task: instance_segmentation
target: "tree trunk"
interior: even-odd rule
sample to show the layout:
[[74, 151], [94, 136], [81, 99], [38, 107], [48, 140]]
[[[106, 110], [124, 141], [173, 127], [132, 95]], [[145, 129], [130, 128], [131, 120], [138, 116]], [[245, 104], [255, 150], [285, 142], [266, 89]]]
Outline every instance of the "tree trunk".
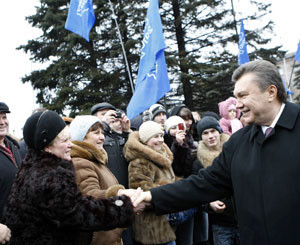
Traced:
[[178, 0], [172, 0], [173, 14], [175, 22], [175, 29], [178, 48], [179, 64], [181, 74], [180, 77], [182, 84], [183, 88], [183, 92], [185, 104], [189, 109], [193, 110], [194, 108], [192, 97], [192, 89], [191, 84], [187, 76], [189, 69], [188, 65], [186, 61], [186, 54], [187, 56], [184, 37], [185, 35], [184, 31], [182, 27], [182, 23], [179, 4]]

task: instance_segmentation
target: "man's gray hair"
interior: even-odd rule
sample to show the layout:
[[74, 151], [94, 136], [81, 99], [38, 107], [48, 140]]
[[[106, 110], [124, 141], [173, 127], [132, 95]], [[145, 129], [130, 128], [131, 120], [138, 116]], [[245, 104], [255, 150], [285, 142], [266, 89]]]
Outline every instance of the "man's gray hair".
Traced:
[[256, 77], [256, 81], [261, 90], [261, 91], [265, 91], [270, 85], [273, 85], [277, 87], [277, 97], [281, 103], [286, 103], [287, 98], [285, 89], [279, 72], [276, 66], [270, 62], [265, 60], [255, 60], [257, 61], [252, 61], [244, 64], [239, 67], [234, 71], [232, 76], [232, 80], [234, 83], [238, 80], [244, 75], [250, 73], [254, 74]]

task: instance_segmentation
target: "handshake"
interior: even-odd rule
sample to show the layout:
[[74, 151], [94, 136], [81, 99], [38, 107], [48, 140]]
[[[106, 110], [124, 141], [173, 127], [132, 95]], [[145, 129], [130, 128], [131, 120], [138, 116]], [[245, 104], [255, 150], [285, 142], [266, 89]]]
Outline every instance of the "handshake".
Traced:
[[134, 211], [135, 213], [139, 214], [145, 210], [146, 208], [150, 206], [150, 201], [151, 203], [152, 197], [151, 192], [149, 191], [144, 192], [139, 186], [137, 189], [121, 189], [118, 191], [118, 195], [124, 195], [130, 198], [133, 205]]

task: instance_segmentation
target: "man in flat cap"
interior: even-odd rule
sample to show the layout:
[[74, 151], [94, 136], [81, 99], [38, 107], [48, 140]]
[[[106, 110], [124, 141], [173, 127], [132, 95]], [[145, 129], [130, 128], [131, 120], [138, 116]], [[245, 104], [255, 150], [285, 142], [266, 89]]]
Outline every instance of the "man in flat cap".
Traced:
[[9, 127], [9, 122], [7, 117], [7, 113], [10, 113], [8, 106], [4, 103], [0, 101], [0, 181], [0, 220], [1, 220], [3, 209], [5, 205], [11, 189], [15, 176], [21, 163], [21, 159], [19, 153], [19, 146], [17, 142], [8, 135]]

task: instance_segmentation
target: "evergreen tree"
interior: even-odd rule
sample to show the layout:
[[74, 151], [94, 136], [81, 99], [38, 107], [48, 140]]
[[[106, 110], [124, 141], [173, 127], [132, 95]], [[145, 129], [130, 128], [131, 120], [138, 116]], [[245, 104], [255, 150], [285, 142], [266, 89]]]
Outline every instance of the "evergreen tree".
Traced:
[[[64, 27], [67, 14], [69, 1], [65, 0], [41, 0], [35, 15], [26, 18], [33, 27], [40, 28], [43, 32], [41, 36], [35, 40], [31, 40], [25, 45], [18, 48], [31, 53], [31, 59], [36, 62], [44, 63], [47, 66], [41, 70], [34, 71], [22, 79], [23, 82], [31, 82], [33, 88], [37, 90], [37, 101], [46, 107], [61, 113], [67, 108], [72, 116], [79, 113], [88, 113], [91, 106], [96, 103], [104, 101], [108, 101], [118, 107], [125, 108], [132, 94], [119, 39], [117, 31], [110, 7], [107, 1], [99, 0], [94, 2], [96, 5], [95, 11], [96, 21], [95, 26], [90, 35], [90, 43], [79, 36], [68, 31]], [[139, 57], [136, 46], [137, 41], [131, 38], [142, 26], [143, 22], [131, 28], [132, 24], [127, 15], [131, 6], [128, 1], [119, 0], [112, 3], [116, 9], [120, 9], [123, 11], [116, 11], [118, 22], [122, 23], [120, 26], [127, 53], [129, 64], [134, 64], [134, 70], [138, 63]], [[95, 27], [100, 27], [96, 34]], [[140, 20], [144, 15], [139, 15]]]
[[[91, 106], [97, 102], [107, 101], [120, 108], [125, 109], [132, 95], [121, 47], [111, 9], [108, 1], [100, 0], [94, 0], [96, 23], [90, 34], [90, 42], [64, 29], [68, 9], [69, 1], [65, 0], [40, 0], [40, 4], [37, 8], [36, 14], [26, 18], [31, 25], [42, 30], [42, 35], [18, 48], [30, 53], [33, 61], [46, 64], [44, 69], [35, 71], [23, 78], [22, 82], [30, 82], [37, 91], [37, 102], [60, 113], [68, 108], [72, 116], [79, 113], [88, 113]], [[231, 79], [232, 72], [237, 66], [237, 47], [238, 37], [236, 33], [237, 24], [232, 17], [232, 11], [230, 7], [226, 7], [225, 0], [160, 0], [160, 9], [167, 48], [165, 54], [171, 83], [176, 84], [175, 96], [167, 96], [167, 100], [174, 98], [183, 97], [185, 104], [193, 110], [203, 111], [208, 110], [217, 111], [217, 103], [232, 95], [233, 86]], [[146, 12], [147, 0], [113, 0], [112, 3], [120, 29], [133, 79], [136, 80]], [[253, 50], [249, 55], [251, 60], [261, 58], [274, 61], [279, 53], [279, 46], [267, 50], [264, 46], [270, 42], [271, 34], [265, 32], [272, 31], [272, 21], [249, 31], [245, 25], [248, 45]], [[260, 20], [268, 13], [269, 5], [252, 1], [259, 11], [243, 18], [250, 21]]]
[[[208, 0], [196, 1], [172, 0], [171, 3], [165, 3], [164, 11], [165, 31], [170, 35], [166, 38], [177, 44], [177, 49], [174, 44], [168, 51], [167, 59], [171, 65], [170, 69], [170, 73], [173, 78], [173, 82], [179, 84], [177, 95], [184, 94], [184, 103], [193, 110], [203, 111], [210, 110], [218, 112], [218, 103], [232, 95], [233, 87], [231, 80], [231, 76], [233, 71], [237, 66], [238, 35], [237, 30], [238, 23], [236, 23], [231, 6], [226, 6], [226, 1], [222, 0], [206, 1]], [[270, 11], [270, 4], [265, 4], [255, 1], [251, 1], [252, 6], [256, 9], [243, 18], [247, 20], [260, 23], [255, 29], [250, 30], [246, 30], [248, 45], [253, 51], [249, 55], [251, 60], [258, 58], [269, 60], [275, 62], [278, 57], [282, 55], [278, 47], [266, 49], [265, 45], [270, 44], [273, 25], [271, 21], [262, 21]]]

